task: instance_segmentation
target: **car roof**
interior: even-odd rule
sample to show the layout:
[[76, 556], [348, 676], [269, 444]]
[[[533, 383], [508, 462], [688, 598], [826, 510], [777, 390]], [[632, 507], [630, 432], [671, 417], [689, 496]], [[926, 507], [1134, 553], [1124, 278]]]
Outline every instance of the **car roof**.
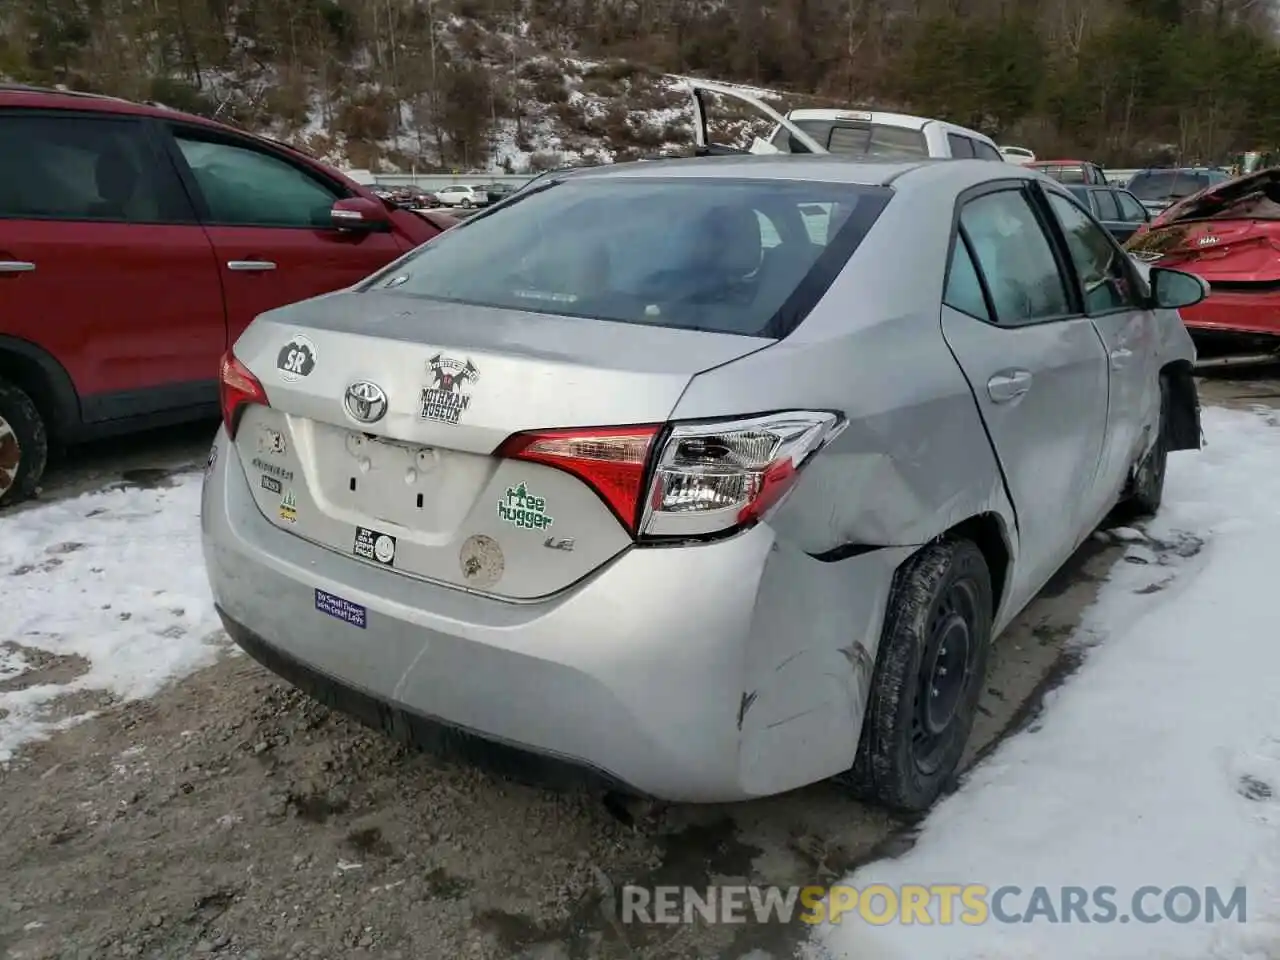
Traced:
[[103, 94], [55, 89], [16, 83], [0, 83], [0, 107], [25, 107], [45, 109], [59, 109], [155, 118], [185, 123], [240, 136], [248, 136], [260, 141], [265, 141], [299, 156], [315, 161], [305, 151], [275, 138], [245, 131], [207, 118], [151, 103], [141, 103]]
[[896, 161], [869, 160], [833, 155], [784, 154], [780, 155], [729, 155], [634, 162], [574, 168], [543, 175], [539, 179], [631, 179], [648, 178], [671, 179], [745, 179], [829, 182], [868, 186], [888, 186], [900, 180], [942, 182], [949, 181], [957, 189], [994, 179], [1034, 179], [1039, 175], [1020, 166], [990, 160], [933, 158]]

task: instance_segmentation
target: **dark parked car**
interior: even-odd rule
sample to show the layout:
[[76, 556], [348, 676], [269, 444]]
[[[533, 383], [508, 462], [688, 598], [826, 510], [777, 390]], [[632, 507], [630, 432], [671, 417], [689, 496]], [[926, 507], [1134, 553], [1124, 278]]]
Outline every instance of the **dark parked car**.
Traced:
[[[217, 414], [220, 357], [258, 314], [350, 285], [441, 233], [442, 224], [393, 205], [336, 170], [285, 145], [184, 113], [107, 97], [0, 84], [0, 505], [34, 493], [45, 465], [48, 446]], [[281, 375], [305, 378], [321, 358], [301, 339], [280, 353]]]
[[1182, 168], [1158, 168], [1139, 171], [1132, 176], [1126, 186], [1152, 213], [1159, 213], [1181, 200], [1189, 197], [1207, 188], [1231, 179], [1230, 173], [1222, 168], [1210, 167], [1186, 167]]
[[1079, 202], [1097, 218], [1119, 242], [1123, 243], [1131, 237], [1138, 228], [1151, 220], [1152, 215], [1134, 195], [1122, 188], [1072, 184], [1066, 186]]

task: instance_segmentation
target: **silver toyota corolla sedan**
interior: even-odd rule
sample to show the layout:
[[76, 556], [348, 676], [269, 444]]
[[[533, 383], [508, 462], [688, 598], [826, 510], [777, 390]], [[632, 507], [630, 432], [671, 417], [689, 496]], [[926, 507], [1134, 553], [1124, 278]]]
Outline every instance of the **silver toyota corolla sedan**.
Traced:
[[723, 157], [573, 170], [448, 231], [355, 287], [260, 315], [225, 357], [221, 371], [223, 424], [210, 455], [203, 498], [204, 551], [215, 600], [229, 634], [256, 659], [319, 699], [410, 741], [541, 780], [569, 771], [656, 799], [731, 802], [838, 777], [860, 796], [905, 810], [926, 808], [951, 782], [971, 727], [991, 642], [1114, 506], [1149, 514], [1159, 506], [1168, 452], [1201, 445], [1192, 345], [1175, 311], [1206, 296], [1201, 279], [1133, 262], [1062, 187], [1014, 165], [962, 160], [877, 164], [821, 157]]

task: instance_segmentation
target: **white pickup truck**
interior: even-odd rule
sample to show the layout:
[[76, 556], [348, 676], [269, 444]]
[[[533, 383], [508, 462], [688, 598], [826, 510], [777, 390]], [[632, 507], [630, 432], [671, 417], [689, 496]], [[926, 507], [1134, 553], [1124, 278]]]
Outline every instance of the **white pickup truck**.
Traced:
[[[895, 159], [925, 157], [954, 159], [973, 158], [1004, 162], [1005, 158], [992, 140], [979, 132], [942, 120], [881, 111], [818, 108], [791, 110], [784, 117], [751, 93], [735, 85], [685, 78], [694, 99], [695, 133], [699, 153], [827, 153], [844, 156]], [[757, 137], [747, 151], [710, 143], [707, 122], [707, 105], [704, 96], [709, 93], [733, 98], [746, 103], [775, 123], [768, 139]]]

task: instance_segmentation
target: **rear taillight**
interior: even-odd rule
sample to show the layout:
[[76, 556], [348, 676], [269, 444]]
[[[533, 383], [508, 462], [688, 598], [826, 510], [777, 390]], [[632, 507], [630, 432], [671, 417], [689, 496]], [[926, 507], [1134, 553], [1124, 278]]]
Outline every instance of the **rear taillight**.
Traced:
[[675, 539], [717, 536], [754, 523], [768, 515], [791, 491], [803, 465], [844, 427], [845, 421], [833, 413], [797, 412], [723, 421], [673, 424], [658, 445], [659, 426], [554, 430], [518, 434], [506, 440], [496, 455], [542, 463], [571, 473], [590, 485], [637, 539]]
[[635, 534], [649, 453], [659, 428], [655, 425], [607, 428], [590, 428], [538, 431], [512, 435], [496, 452], [498, 456], [545, 464], [571, 473], [589, 485], [614, 512], [630, 533]]
[[270, 406], [269, 401], [261, 383], [241, 362], [236, 359], [232, 351], [227, 351], [221, 359], [219, 384], [220, 400], [223, 422], [230, 440], [235, 438], [239, 420], [245, 406], [252, 404]]
[[792, 490], [800, 471], [810, 457], [835, 436], [846, 422], [833, 413], [800, 411], [722, 422], [674, 424], [656, 461], [640, 530], [642, 536], [666, 538], [715, 535], [753, 524], [768, 515]]

